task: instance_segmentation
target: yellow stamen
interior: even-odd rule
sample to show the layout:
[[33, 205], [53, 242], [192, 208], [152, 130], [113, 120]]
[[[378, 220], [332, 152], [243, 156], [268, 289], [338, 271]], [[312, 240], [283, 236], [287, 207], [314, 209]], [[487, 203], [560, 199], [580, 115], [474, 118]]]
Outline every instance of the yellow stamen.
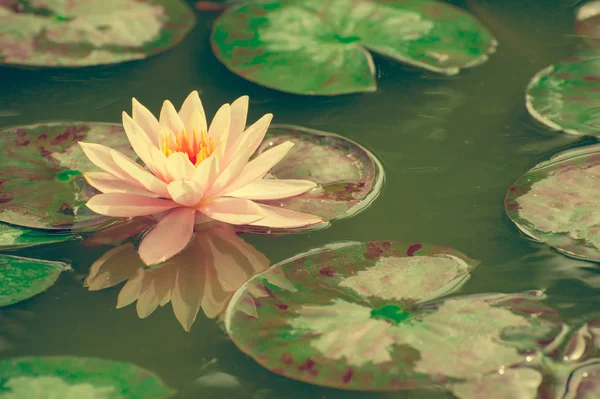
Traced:
[[178, 152], [184, 153], [189, 160], [197, 167], [203, 161], [213, 154], [215, 146], [214, 140], [207, 135], [204, 131], [198, 132], [193, 130], [190, 137], [184, 129], [176, 135], [167, 127], [162, 125], [159, 134], [159, 146], [162, 153], [168, 157], [172, 154]]

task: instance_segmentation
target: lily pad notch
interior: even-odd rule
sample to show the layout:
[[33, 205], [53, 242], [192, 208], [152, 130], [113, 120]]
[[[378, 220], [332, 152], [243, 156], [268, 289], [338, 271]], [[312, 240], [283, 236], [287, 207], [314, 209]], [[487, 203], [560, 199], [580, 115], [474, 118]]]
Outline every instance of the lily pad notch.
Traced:
[[247, 2], [229, 8], [215, 20], [211, 38], [213, 53], [230, 71], [252, 82], [280, 91], [305, 95], [335, 95], [375, 91], [377, 87], [374, 62], [369, 51], [400, 62], [444, 75], [455, 75], [462, 69], [481, 64], [495, 51], [498, 42], [474, 17], [457, 7], [445, 3], [428, 0], [393, 0], [379, 1], [357, 0], [271, 0], [260, 2]]

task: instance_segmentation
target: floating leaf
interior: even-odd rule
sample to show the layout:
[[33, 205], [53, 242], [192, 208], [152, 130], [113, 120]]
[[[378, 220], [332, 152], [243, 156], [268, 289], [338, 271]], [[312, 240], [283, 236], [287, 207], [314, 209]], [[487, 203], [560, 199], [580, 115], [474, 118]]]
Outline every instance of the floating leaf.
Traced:
[[492, 399], [504, 399], [508, 398], [531, 399], [536, 399], [538, 396], [538, 389], [542, 382], [542, 374], [538, 371], [531, 368], [522, 367], [511, 369], [502, 369], [502, 373], [496, 372], [472, 381], [452, 385], [452, 391], [455, 396], [460, 399], [477, 399], [481, 398]]
[[275, 0], [260, 2], [248, 2], [237, 7], [229, 7], [215, 22], [211, 41], [214, 54], [227, 68], [244, 78], [267, 87], [296, 94], [332, 95], [376, 90], [375, 67], [368, 50], [395, 60], [429, 70], [450, 75], [458, 73], [460, 69], [482, 63], [495, 48], [496, 42], [489, 32], [471, 16], [460, 9], [445, 3], [427, 0], [387, 0], [383, 1], [349, 0]]
[[565, 151], [553, 157], [548, 161], [539, 164], [518, 179], [508, 192], [505, 201], [506, 212], [519, 229], [534, 239], [545, 243], [570, 256], [588, 260], [600, 261], [600, 214], [598, 210], [600, 200], [597, 194], [597, 189], [600, 182], [600, 145], [597, 144]]
[[600, 99], [600, 60], [597, 56], [563, 62], [547, 67], [534, 76], [527, 89], [526, 104], [529, 113], [537, 120], [552, 129], [575, 135], [583, 135], [600, 136], [600, 113], [598, 106]]
[[0, 217], [0, 221], [16, 225], [44, 229], [94, 229], [108, 222], [111, 218], [99, 215], [88, 209], [85, 204], [97, 191], [88, 185], [82, 175], [83, 171], [98, 170], [84, 154], [77, 142], [86, 141], [108, 145], [135, 159], [137, 159], [121, 126], [116, 124], [77, 122], [56, 122], [11, 128], [0, 132]]
[[492, 371], [518, 363], [525, 359], [524, 351], [538, 349], [542, 342], [548, 342], [560, 332], [562, 323], [556, 312], [542, 304], [540, 293], [474, 295], [440, 300], [442, 296], [455, 292], [466, 280], [477, 262], [456, 251], [441, 247], [385, 242], [334, 244], [285, 261], [254, 277], [233, 296], [225, 315], [225, 328], [235, 344], [262, 365], [276, 373], [313, 384], [346, 389], [379, 391], [409, 389], [480, 377]]
[[164, 384], [158, 376], [133, 364], [86, 357], [68, 357], [28, 357], [0, 360], [0, 398], [13, 399], [52, 398], [143, 399], [166, 399], [174, 396], [175, 391]]
[[79, 239], [79, 237], [69, 232], [52, 232], [21, 227], [0, 223], [0, 250], [6, 250], [17, 249], [40, 245], [64, 242]]
[[0, 255], [0, 307], [10, 305], [32, 297], [45, 291], [56, 282], [60, 273], [71, 268], [67, 264], [60, 262], [53, 262], [14, 256]]
[[[306, 179], [316, 182], [320, 187], [298, 196], [286, 199], [260, 202], [270, 205], [320, 216], [326, 221], [350, 216], [362, 210], [377, 198], [383, 185], [384, 176], [381, 164], [371, 153], [356, 143], [336, 134], [317, 131], [295, 126], [283, 125], [276, 125], [270, 128], [263, 142], [256, 152], [257, 155], [283, 142], [290, 141], [295, 144], [285, 158], [273, 168], [269, 177], [285, 179]], [[248, 232], [259, 232], [279, 233], [302, 230], [306, 228], [292, 230], [286, 229], [266, 229], [261, 227], [247, 226], [241, 229]]]
[[145, 58], [166, 50], [178, 44], [192, 28], [195, 23], [194, 12], [182, 0], [36, 0], [8, 0], [0, 3], [0, 63], [14, 65], [76, 67], [116, 63]]

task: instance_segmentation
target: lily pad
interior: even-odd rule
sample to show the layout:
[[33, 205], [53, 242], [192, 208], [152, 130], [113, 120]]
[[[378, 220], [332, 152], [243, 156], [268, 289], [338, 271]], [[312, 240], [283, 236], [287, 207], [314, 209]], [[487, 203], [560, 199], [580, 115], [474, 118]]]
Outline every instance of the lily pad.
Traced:
[[452, 391], [455, 396], [460, 399], [476, 399], [480, 398], [493, 399], [520, 398], [518, 399], [534, 399], [538, 398], [538, 389], [542, 382], [543, 378], [542, 374], [537, 370], [525, 367], [518, 367], [520, 368], [508, 369], [493, 373], [476, 380], [456, 384], [452, 387]]
[[53, 262], [14, 256], [0, 255], [0, 307], [10, 305], [30, 298], [43, 292], [55, 283], [62, 271], [70, 270], [70, 266], [62, 262]]
[[9, 0], [0, 2], [0, 63], [11, 65], [65, 67], [76, 67], [116, 63], [145, 58], [164, 51], [178, 44], [195, 25], [195, 17], [193, 11], [181, 0], [30, 0]]
[[137, 160], [121, 125], [102, 123], [76, 122], [55, 122], [11, 128], [0, 132], [0, 221], [16, 225], [40, 229], [63, 230], [71, 229], [94, 230], [107, 223], [112, 219], [97, 214], [88, 209], [85, 204], [97, 191], [87, 184], [82, 175], [83, 171], [98, 170], [87, 158], [77, 143], [83, 141], [108, 145]]
[[528, 85], [526, 96], [526, 105], [529, 112], [535, 119], [552, 129], [575, 135], [581, 135], [600, 136], [600, 59], [597, 55], [587, 58], [581, 58], [552, 65], [537, 73]]
[[62, 356], [58, 357], [28, 357], [0, 360], [0, 398], [13, 399], [24, 399], [41, 398], [40, 393], [45, 398], [64, 398], [131, 399], [166, 399], [174, 396], [175, 391], [165, 385], [158, 376], [133, 364], [94, 358]]
[[69, 232], [51, 232], [8, 225], [9, 224], [0, 223], [0, 250], [8, 250], [19, 249], [33, 246], [57, 243], [81, 239], [80, 237]]
[[[383, 185], [384, 175], [382, 166], [375, 156], [355, 142], [338, 135], [289, 125], [276, 125], [270, 128], [256, 155], [286, 141], [290, 141], [295, 144], [285, 158], [274, 167], [268, 177], [286, 179], [308, 179], [317, 183], [319, 187], [301, 195], [281, 200], [267, 201], [260, 201], [261, 203], [320, 216], [326, 221], [352, 216], [373, 202], [378, 196]], [[303, 230], [303, 229], [267, 229], [260, 227], [246, 226], [240, 229], [247, 232], [275, 234]]]
[[297, 94], [328, 95], [374, 91], [376, 87], [375, 68], [370, 51], [404, 63], [447, 75], [457, 74], [460, 69], [483, 63], [496, 46], [496, 40], [475, 18], [458, 8], [442, 2], [426, 0], [387, 0], [381, 1], [353, 0], [271, 0], [258, 2], [249, 2], [227, 9], [214, 24], [211, 43], [216, 57], [231, 71], [255, 83], [278, 90]]
[[545, 243], [567, 255], [586, 260], [600, 261], [600, 215], [598, 211], [600, 200], [597, 194], [597, 188], [600, 183], [600, 145], [596, 144], [565, 151], [553, 157], [548, 161], [539, 164], [519, 178], [508, 191], [505, 201], [505, 208], [508, 215], [521, 231], [536, 240]]
[[[454, 292], [466, 281], [478, 262], [454, 250], [436, 246], [381, 241], [363, 244], [359, 243], [333, 244], [284, 261], [252, 279], [234, 295], [225, 313], [225, 326], [228, 334], [238, 347], [262, 365], [275, 373], [313, 384], [352, 390], [389, 391], [433, 386], [480, 377], [490, 372], [522, 362], [528, 351], [539, 349], [542, 343], [550, 342], [561, 330], [561, 322], [557, 313], [540, 302], [543, 296], [540, 292], [476, 295], [439, 299]], [[252, 305], [255, 315], [247, 311]]]

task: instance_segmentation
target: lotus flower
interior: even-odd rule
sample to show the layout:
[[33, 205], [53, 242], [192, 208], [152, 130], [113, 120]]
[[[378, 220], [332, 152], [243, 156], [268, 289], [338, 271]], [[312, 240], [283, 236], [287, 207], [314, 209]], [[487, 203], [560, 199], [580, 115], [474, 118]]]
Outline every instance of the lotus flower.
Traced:
[[234, 292], [254, 275], [269, 268], [269, 260], [260, 252], [236, 235], [233, 226], [217, 222], [196, 231], [190, 243], [183, 251], [159, 266], [150, 268], [145, 266], [131, 243], [118, 246], [107, 252], [92, 265], [84, 284], [91, 291], [107, 288], [128, 280], [119, 294], [117, 302], [117, 309], [137, 301], [136, 307], [139, 318], [145, 318], [160, 306], [164, 306], [171, 302], [175, 316], [187, 332], [191, 329], [200, 307], [209, 318], [217, 317], [226, 306]]
[[261, 143], [272, 119], [272, 114], [267, 114], [245, 130], [248, 105], [248, 96], [242, 96], [231, 104], [224, 104], [217, 112], [208, 128], [204, 110], [198, 93], [194, 91], [187, 97], [178, 113], [170, 101], [165, 101], [158, 120], [142, 105], [133, 98], [133, 118], [123, 111], [123, 126], [134, 151], [147, 168], [141, 166], [120, 152], [100, 144], [79, 143], [91, 162], [104, 171], [84, 173], [88, 183], [102, 193], [91, 198], [87, 204], [90, 209], [99, 214], [116, 217], [132, 217], [153, 215], [159, 222], [144, 238], [138, 249], [142, 260], [148, 265], [164, 261], [181, 251], [191, 239], [196, 223], [215, 220], [234, 225], [264, 226], [271, 228], [295, 228], [323, 222], [320, 217], [262, 204], [256, 201], [280, 199], [299, 195], [317, 186], [313, 181], [264, 179], [269, 170], [287, 154], [294, 143], [284, 142], [249, 160]]

